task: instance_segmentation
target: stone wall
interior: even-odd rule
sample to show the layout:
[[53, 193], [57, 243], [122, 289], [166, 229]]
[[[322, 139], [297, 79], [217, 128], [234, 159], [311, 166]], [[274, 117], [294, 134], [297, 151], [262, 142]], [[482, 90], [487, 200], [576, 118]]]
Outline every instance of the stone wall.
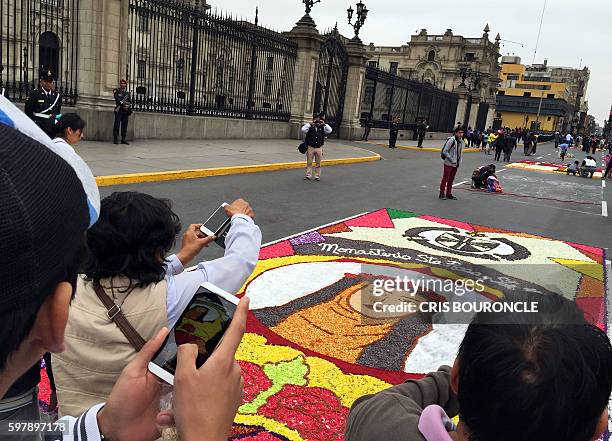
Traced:
[[[236, 119], [209, 117], [199, 117], [165, 114], [136, 112], [130, 118], [128, 128], [128, 140], [139, 139], [277, 139], [290, 137], [290, 124], [286, 122]], [[66, 108], [63, 112], [75, 111], [80, 114], [87, 124], [85, 135], [87, 139], [101, 141], [112, 141], [112, 132], [114, 120], [114, 114], [113, 110], [73, 109]]]

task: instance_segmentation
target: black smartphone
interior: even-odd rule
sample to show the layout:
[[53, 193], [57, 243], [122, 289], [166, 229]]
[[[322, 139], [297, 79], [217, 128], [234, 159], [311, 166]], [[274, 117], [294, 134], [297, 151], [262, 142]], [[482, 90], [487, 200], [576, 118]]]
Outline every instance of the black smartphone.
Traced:
[[230, 324], [235, 312], [239, 299], [232, 295], [209, 283], [204, 283], [199, 288], [171, 331], [163, 345], [153, 358], [148, 367], [151, 372], [172, 386], [176, 369], [178, 345], [190, 343], [198, 346], [198, 353], [196, 364], [198, 368], [204, 364], [218, 345]]

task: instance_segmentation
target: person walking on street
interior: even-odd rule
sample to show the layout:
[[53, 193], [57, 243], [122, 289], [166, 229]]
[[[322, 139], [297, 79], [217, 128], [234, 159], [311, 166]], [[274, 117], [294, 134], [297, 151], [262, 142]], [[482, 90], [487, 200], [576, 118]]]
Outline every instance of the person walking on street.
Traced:
[[531, 134], [532, 146], [531, 155], [535, 155], [536, 153], [537, 147], [539, 140], [539, 135], [535, 133], [533, 133]]
[[563, 162], [567, 153], [567, 151], [569, 147], [567, 143], [563, 142], [563, 143], [559, 145], [559, 149], [560, 157], [561, 161]]
[[312, 178], [313, 159], [316, 163], [314, 177], [315, 181], [320, 181], [321, 175], [321, 164], [323, 153], [323, 148], [326, 136], [332, 133], [332, 127], [325, 123], [325, 119], [324, 115], [319, 115], [310, 123], [305, 124], [302, 128], [302, 132], [306, 134], [306, 138], [305, 142], [307, 146], [307, 164], [305, 180], [311, 180]]
[[609, 156], [606, 168], [603, 175], [602, 179], [606, 180], [605, 179], [609, 176], [612, 180], [612, 157], [609, 153], [608, 157]]
[[128, 145], [130, 144], [126, 141], [129, 116], [132, 114], [131, 103], [131, 96], [127, 89], [127, 82], [122, 78], [119, 89], [114, 89], [115, 109], [113, 132], [113, 136], [114, 144], [118, 144], [118, 139], [120, 128], [121, 130], [121, 144]]
[[532, 146], [531, 135], [532, 134], [527, 133], [528, 134], [525, 134], [523, 139], [524, 147], [524, 155], [529, 157]]
[[501, 157], [501, 153], [506, 149], [506, 143], [507, 141], [505, 132], [501, 131], [500, 130], [499, 135], [495, 141], [494, 145], [495, 149], [495, 161], [499, 161]]
[[428, 124], [426, 119], [422, 119], [417, 126], [418, 145], [419, 149], [423, 147], [423, 141], [426, 134], [429, 128]]
[[504, 152], [504, 161], [506, 162], [510, 162], [512, 153], [516, 149], [517, 145], [517, 141], [516, 134], [517, 133], [513, 132], [507, 135], [505, 145], [503, 150]]
[[55, 128], [56, 118], [61, 112], [62, 98], [61, 93], [55, 89], [55, 78], [54, 73], [50, 70], [46, 69], [41, 71], [39, 87], [33, 90], [30, 94], [25, 104], [25, 114], [52, 139], [55, 134]]
[[371, 129], [373, 125], [372, 117], [369, 113], [364, 123], [364, 133], [362, 138], [362, 142], [363, 141], [367, 142], [370, 135]]
[[396, 143], [399, 131], [398, 125], [399, 123], [399, 118], [395, 117], [390, 120], [389, 127], [390, 132], [389, 143], [389, 148], [396, 148]]
[[455, 128], [453, 137], [448, 138], [442, 150], [441, 155], [444, 162], [444, 170], [439, 191], [439, 199], [445, 199], [455, 200], [457, 199], [452, 193], [452, 189], [454, 180], [462, 159], [463, 143], [464, 130], [460, 126]]

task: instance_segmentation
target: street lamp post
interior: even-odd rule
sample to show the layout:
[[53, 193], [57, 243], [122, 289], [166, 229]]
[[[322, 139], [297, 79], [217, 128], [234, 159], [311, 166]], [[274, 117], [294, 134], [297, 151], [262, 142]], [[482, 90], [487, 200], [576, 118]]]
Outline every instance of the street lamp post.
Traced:
[[356, 42], [361, 42], [359, 35], [360, 30], [364, 24], [366, 20], [369, 11], [364, 3], [360, 0], [356, 5], [356, 18], [353, 24], [353, 15], [355, 14], [355, 10], [351, 6], [347, 9], [348, 19], [348, 23], [353, 27], [355, 34], [354, 38], [352, 40]]
[[321, 0], [303, 0], [301, 1], [305, 4], [305, 8], [306, 14], [310, 14], [311, 10], [312, 12], [312, 7], [316, 4], [321, 2]]
[[469, 119], [471, 111], [472, 101], [473, 100], [472, 93], [480, 87], [481, 73], [473, 70], [466, 66], [461, 66], [459, 70], [459, 74], [461, 78], [461, 83], [459, 87], [465, 88], [468, 92], [468, 98], [464, 120], [464, 129], [468, 130], [467, 129], [469, 123]]

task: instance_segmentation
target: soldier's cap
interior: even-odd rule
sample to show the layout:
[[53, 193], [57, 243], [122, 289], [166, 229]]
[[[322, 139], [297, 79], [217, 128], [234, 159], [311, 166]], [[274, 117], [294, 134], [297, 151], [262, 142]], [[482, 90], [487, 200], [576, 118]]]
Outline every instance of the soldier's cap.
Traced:
[[44, 69], [40, 71], [40, 80], [46, 81], [49, 80], [55, 80], [55, 76], [52, 70], [48, 69]]
[[99, 193], [92, 173], [82, 159], [68, 147], [53, 143], [31, 120], [4, 97], [0, 97], [0, 314], [32, 305], [40, 305], [49, 293], [48, 288], [66, 279], [66, 273], [82, 244], [85, 230], [97, 220], [100, 207]]

